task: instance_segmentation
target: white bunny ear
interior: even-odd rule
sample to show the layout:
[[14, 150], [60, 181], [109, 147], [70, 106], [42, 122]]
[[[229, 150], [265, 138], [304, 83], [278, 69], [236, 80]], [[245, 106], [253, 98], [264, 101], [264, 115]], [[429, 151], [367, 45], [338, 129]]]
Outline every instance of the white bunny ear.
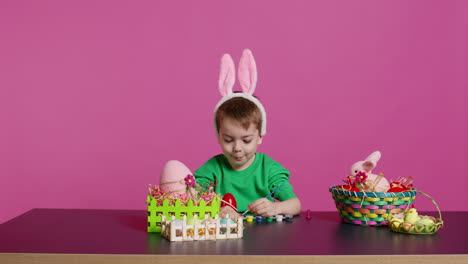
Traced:
[[253, 95], [256, 87], [257, 79], [257, 70], [255, 61], [251, 51], [249, 49], [245, 49], [240, 60], [238, 71], [238, 76], [240, 84], [244, 93], [248, 94]]
[[223, 97], [228, 95], [232, 93], [232, 89], [235, 81], [235, 68], [234, 63], [230, 55], [228, 54], [224, 54], [221, 59], [220, 75], [219, 76], [218, 86], [220, 93]]
[[364, 160], [367, 161], [374, 161], [372, 162], [376, 163], [380, 160], [381, 156], [381, 152], [380, 151], [376, 151], [372, 153]]

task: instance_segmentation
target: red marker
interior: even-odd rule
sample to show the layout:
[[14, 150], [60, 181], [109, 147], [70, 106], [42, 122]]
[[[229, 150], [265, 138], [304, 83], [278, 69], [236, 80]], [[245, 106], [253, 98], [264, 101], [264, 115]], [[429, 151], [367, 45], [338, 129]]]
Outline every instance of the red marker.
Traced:
[[306, 219], [309, 220], [312, 218], [311, 211], [312, 210], [307, 210], [306, 213]]

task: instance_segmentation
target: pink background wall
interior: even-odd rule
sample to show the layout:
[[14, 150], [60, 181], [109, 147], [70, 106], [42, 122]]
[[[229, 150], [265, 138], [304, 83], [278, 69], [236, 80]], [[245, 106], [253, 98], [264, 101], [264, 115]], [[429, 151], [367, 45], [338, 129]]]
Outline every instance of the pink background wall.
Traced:
[[[223, 53], [231, 53], [237, 64], [243, 48], [252, 48], [259, 70], [257, 93], [269, 113], [268, 132], [260, 149], [290, 169], [294, 185], [305, 209], [335, 211], [328, 187], [339, 184], [347, 174], [350, 165], [378, 149], [384, 154], [375, 172], [384, 172], [388, 178], [413, 175], [417, 188], [434, 197], [443, 210], [468, 210], [467, 186], [468, 78], [468, 1], [458, 1], [217, 1], [3, 1], [0, 6], [0, 223], [33, 208], [77, 208], [144, 209], [148, 183], [157, 184], [161, 167], [169, 159], [182, 159], [193, 171], [210, 157], [221, 152], [213, 133], [211, 113], [219, 98], [217, 87], [219, 60]], [[419, 197], [415, 204], [422, 210], [435, 210], [427, 198]]]

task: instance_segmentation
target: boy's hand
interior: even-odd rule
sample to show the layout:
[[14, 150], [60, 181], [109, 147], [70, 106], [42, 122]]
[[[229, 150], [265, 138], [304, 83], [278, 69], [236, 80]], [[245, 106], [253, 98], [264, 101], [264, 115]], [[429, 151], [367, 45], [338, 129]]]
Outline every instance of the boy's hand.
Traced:
[[261, 198], [250, 204], [248, 206], [249, 211], [257, 215], [264, 216], [264, 217], [275, 216], [277, 213], [276, 203], [272, 202], [265, 198]]
[[224, 206], [220, 208], [220, 218], [226, 218], [227, 215], [229, 215], [229, 218], [235, 220], [237, 220], [240, 216], [232, 207], [228, 206]]

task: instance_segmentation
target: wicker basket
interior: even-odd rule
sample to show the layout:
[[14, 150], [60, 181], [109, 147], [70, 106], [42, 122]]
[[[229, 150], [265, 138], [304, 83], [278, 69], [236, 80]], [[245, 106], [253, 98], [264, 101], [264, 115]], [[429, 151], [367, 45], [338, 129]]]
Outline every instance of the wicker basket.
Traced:
[[400, 213], [411, 205], [416, 197], [417, 191], [413, 189], [409, 191], [395, 193], [391, 192], [359, 192], [349, 191], [342, 189], [337, 189], [341, 186], [334, 186], [329, 189], [335, 202], [335, 204], [339, 214], [344, 222], [364, 226], [382, 226], [388, 224], [387, 219], [390, 214], [396, 214]]
[[416, 191], [419, 193], [430, 198], [438, 210], [439, 218], [436, 218], [431, 216], [427, 217], [433, 223], [423, 223], [403, 221], [397, 221], [392, 219], [390, 214], [388, 218], [390, 230], [396, 232], [409, 234], [428, 235], [436, 233], [439, 229], [443, 227], [444, 224], [439, 206], [437, 204], [433, 198], [426, 194], [420, 191]]

